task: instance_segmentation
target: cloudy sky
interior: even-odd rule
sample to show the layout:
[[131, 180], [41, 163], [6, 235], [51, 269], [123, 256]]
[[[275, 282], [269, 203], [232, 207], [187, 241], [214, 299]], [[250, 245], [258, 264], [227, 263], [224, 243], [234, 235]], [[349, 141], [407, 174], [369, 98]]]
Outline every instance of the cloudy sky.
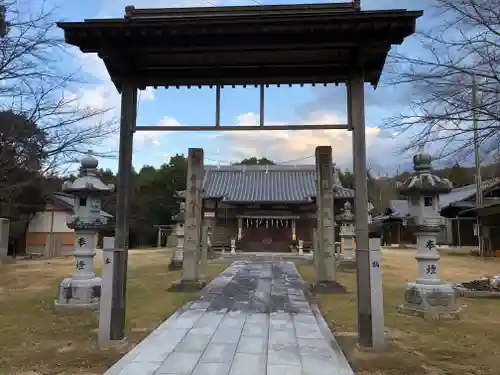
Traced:
[[[136, 169], [146, 165], [160, 166], [176, 153], [187, 153], [188, 147], [202, 147], [205, 151], [207, 164], [221, 163], [225, 164], [250, 156], [267, 157], [279, 163], [313, 163], [314, 148], [318, 145], [332, 145], [334, 161], [342, 168], [352, 169], [351, 136], [346, 130], [316, 130], [312, 131], [224, 132], [220, 133], [202, 132], [137, 132], [135, 136], [133, 163]], [[266, 92], [266, 123], [297, 124], [346, 123], [345, 87], [334, 87], [317, 87], [269, 88]], [[366, 103], [367, 151], [370, 164], [376, 174], [394, 173], [397, 169], [407, 169], [410, 155], [398, 155], [399, 148], [406, 142], [404, 138], [382, 131], [379, 127], [384, 118], [404, 111], [410, 99], [403, 88], [391, 87], [380, 87], [375, 91], [367, 84], [365, 89]], [[209, 89], [159, 89], [140, 92], [137, 125], [151, 125], [168, 124], [213, 125], [215, 116], [215, 92]], [[78, 21], [89, 18], [123, 17], [125, 6], [132, 2], [136, 7], [205, 6], [246, 5], [256, 5], [252, 0], [138, 0], [96, 0], [74, 1], [48, 0], [58, 6], [58, 16], [61, 20]], [[93, 84], [83, 87], [79, 93], [84, 103], [96, 107], [115, 107], [115, 114], [119, 115], [119, 97], [103, 64], [97, 56], [80, 52], [75, 48], [71, 48], [76, 66], [95, 78]], [[259, 122], [259, 103], [258, 88], [235, 89], [226, 88], [222, 90], [221, 111], [221, 121], [222, 125], [237, 124], [253, 125]], [[362, 0], [362, 9], [378, 9], [405, 8], [409, 10], [425, 10], [427, 1], [393, 0]], [[398, 50], [411, 52], [420, 48], [418, 41], [410, 36]], [[112, 150], [117, 150], [117, 137], [108, 139], [101, 147]], [[101, 161], [101, 167], [117, 170], [117, 159]], [[258, 0], [262, 4], [282, 4], [300, 2], [287, 0]], [[429, 14], [419, 20], [418, 27], [429, 20]], [[317, 3], [326, 1], [302, 0], [301, 3]]]

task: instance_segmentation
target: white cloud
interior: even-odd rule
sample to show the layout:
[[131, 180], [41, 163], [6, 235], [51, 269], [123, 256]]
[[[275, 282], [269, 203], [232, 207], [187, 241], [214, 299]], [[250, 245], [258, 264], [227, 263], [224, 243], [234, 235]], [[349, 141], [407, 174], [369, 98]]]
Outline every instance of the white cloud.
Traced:
[[[134, 144], [138, 146], [160, 146], [162, 137], [170, 132], [164, 131], [144, 131], [140, 130], [142, 131], [137, 131], [134, 135]], [[156, 126], [183, 126], [177, 120], [171, 117], [165, 116]]]
[[[352, 133], [346, 130], [304, 130], [282, 131], [264, 131], [237, 131], [222, 134], [217, 137], [226, 147], [226, 153], [230, 153], [232, 158], [240, 159], [253, 156], [269, 158], [277, 162], [287, 162], [301, 164], [313, 164], [315, 147], [322, 145], [332, 146], [333, 160], [342, 168], [352, 169]], [[397, 144], [393, 135], [383, 133], [378, 127], [366, 127], [366, 136], [367, 152], [369, 163], [378, 172], [392, 171], [396, 169], [399, 161], [394, 154], [397, 149]], [[323, 112], [319, 113], [311, 113], [303, 123], [307, 125], [320, 124], [334, 124], [345, 123], [332, 113]], [[259, 125], [259, 115], [252, 112], [238, 116], [238, 125]], [[268, 125], [286, 124], [286, 122], [275, 122]]]

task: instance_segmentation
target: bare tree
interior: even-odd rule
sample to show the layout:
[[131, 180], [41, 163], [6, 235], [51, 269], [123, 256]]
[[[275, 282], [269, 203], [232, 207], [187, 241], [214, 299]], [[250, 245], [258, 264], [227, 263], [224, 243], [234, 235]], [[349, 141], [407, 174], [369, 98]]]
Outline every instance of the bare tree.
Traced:
[[411, 88], [412, 103], [406, 112], [386, 120], [384, 127], [410, 137], [410, 141], [403, 151], [419, 147], [430, 142], [437, 144], [442, 150], [439, 157], [452, 162], [467, 159], [474, 151], [473, 100], [472, 96], [474, 80], [478, 99], [476, 110], [479, 148], [483, 158], [489, 158], [498, 153], [500, 142], [500, 0], [435, 0], [433, 20], [439, 20], [437, 25], [418, 31], [417, 35], [423, 51], [412, 51], [408, 54], [394, 53], [389, 61], [388, 84], [402, 84]]
[[[86, 77], [81, 76], [73, 62], [72, 55], [65, 45], [55, 24], [55, 9], [47, 7], [43, 1], [33, 9], [35, 2], [20, 0], [0, 0], [0, 4], [5, 10], [6, 28], [0, 39], [0, 110], [21, 116], [31, 123], [36, 124], [37, 134], [44, 134], [43, 160], [41, 172], [51, 171], [75, 160], [76, 154], [83, 153], [90, 147], [99, 144], [112, 133], [116, 131], [115, 122], [109, 115], [109, 109], [95, 108], [81, 105], [78, 92], [84, 86]], [[0, 160], [3, 156], [4, 147], [0, 152]]]

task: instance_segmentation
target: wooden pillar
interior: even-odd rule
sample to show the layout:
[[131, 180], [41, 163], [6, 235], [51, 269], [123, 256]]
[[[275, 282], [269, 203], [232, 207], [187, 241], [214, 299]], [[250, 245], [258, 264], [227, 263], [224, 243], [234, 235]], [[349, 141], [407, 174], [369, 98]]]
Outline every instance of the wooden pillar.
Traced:
[[133, 135], [135, 131], [137, 112], [136, 114], [137, 100], [137, 87], [130, 82], [125, 82], [122, 87], [121, 102], [120, 135], [117, 189], [115, 244], [117, 251], [113, 265], [113, 280], [111, 296], [111, 316], [110, 341], [118, 341], [124, 339], [125, 319], [125, 305], [129, 236], [129, 217], [130, 195], [132, 187], [131, 176], [132, 169]]
[[461, 223], [460, 219], [455, 220], [457, 221], [457, 233], [458, 247], [461, 247], [461, 234], [460, 221]]
[[355, 176], [355, 189], [356, 245], [356, 264], [358, 320], [358, 342], [361, 347], [374, 349], [374, 342], [378, 341], [374, 336], [375, 332], [380, 332], [374, 325], [374, 321], [380, 321], [372, 317], [371, 269], [368, 224], [368, 204], [367, 181], [365, 119], [364, 108], [364, 75], [362, 67], [361, 55], [357, 55], [354, 62], [359, 65], [347, 83], [348, 94], [348, 110], [353, 143], [353, 169]]
[[402, 227], [402, 223], [397, 223], [397, 242], [399, 247], [401, 244], [401, 235]]

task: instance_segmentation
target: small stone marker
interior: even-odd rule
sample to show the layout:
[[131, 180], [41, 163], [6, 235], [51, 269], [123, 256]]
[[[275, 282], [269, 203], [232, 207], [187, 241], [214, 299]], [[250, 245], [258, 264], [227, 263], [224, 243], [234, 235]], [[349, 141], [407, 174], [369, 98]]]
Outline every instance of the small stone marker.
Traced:
[[117, 251], [123, 251], [121, 250], [115, 249], [115, 237], [103, 237], [103, 246], [102, 281], [100, 306], [99, 323], [99, 347], [107, 347], [112, 341], [110, 338], [111, 315], [112, 295], [112, 285], [114, 277], [113, 272], [113, 264], [116, 259], [115, 255]]
[[299, 255], [303, 255], [304, 253], [303, 254], [303, 249], [304, 241], [303, 240], [299, 240], [298, 243], [298, 253]]
[[380, 252], [381, 242], [381, 238], [369, 238], [370, 279], [371, 291], [371, 298], [372, 324], [373, 350], [378, 351], [385, 349], [384, 326], [383, 297], [383, 286], [381, 270], [381, 256]]

